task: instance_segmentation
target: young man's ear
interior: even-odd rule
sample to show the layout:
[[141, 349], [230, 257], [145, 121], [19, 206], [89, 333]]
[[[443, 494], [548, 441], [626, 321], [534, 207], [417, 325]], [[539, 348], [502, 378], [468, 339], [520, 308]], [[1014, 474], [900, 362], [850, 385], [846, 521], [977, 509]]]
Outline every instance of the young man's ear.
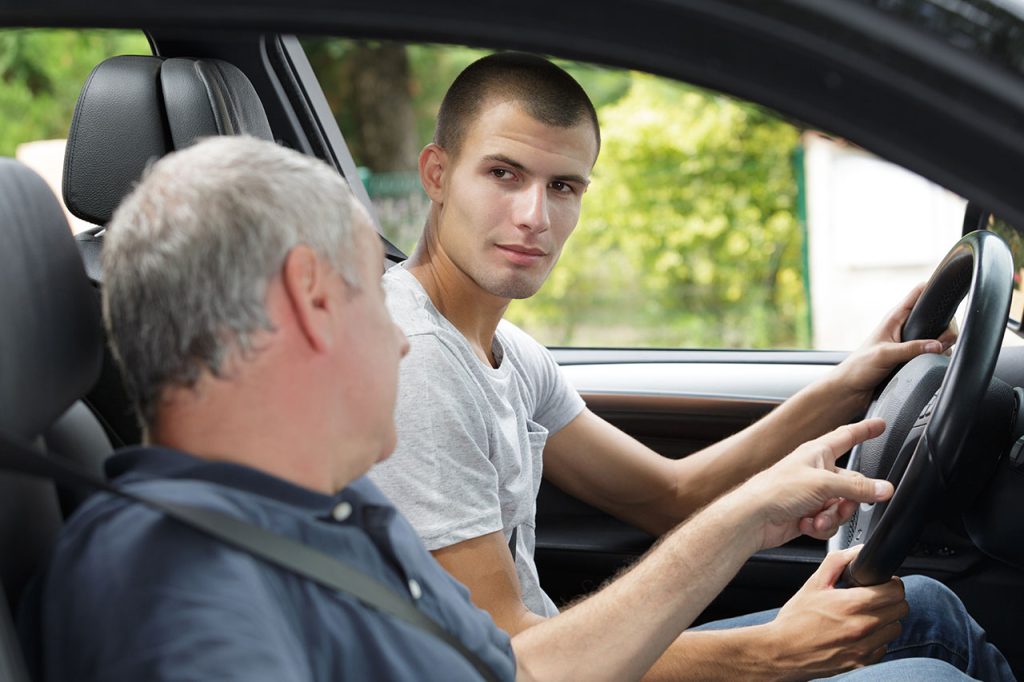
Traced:
[[286, 257], [282, 272], [282, 281], [284, 290], [299, 331], [316, 351], [323, 351], [329, 348], [333, 341], [333, 333], [332, 306], [337, 304], [329, 297], [330, 268], [310, 247], [300, 244], [292, 249]]
[[419, 171], [421, 183], [428, 197], [435, 203], [442, 204], [444, 199], [444, 174], [447, 169], [449, 160], [448, 153], [441, 147], [435, 143], [429, 143], [421, 152], [419, 158]]

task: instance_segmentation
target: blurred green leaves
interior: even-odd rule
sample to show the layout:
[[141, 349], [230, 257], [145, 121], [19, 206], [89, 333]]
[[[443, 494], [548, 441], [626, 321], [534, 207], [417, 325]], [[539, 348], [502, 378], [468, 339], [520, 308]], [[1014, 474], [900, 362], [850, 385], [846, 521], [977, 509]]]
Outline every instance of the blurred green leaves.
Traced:
[[107, 57], [119, 54], [151, 54], [147, 38], [140, 32], [93, 30], [88, 31], [0, 29], [0, 121], [0, 154], [12, 157], [18, 144], [34, 140], [65, 137], [79, 91], [94, 66]]
[[631, 74], [629, 90], [620, 99], [599, 108], [604, 141], [580, 222], [545, 288], [531, 300], [513, 303], [508, 316], [550, 345], [740, 348], [806, 347], [804, 269], [801, 257], [801, 229], [796, 217], [797, 184], [791, 159], [800, 133], [792, 126], [754, 106], [645, 74]]
[[[582, 219], [550, 278], [537, 297], [513, 304], [508, 315], [548, 345], [745, 348], [808, 347], [807, 309], [793, 155], [799, 144], [799, 131], [765, 110], [695, 88], [646, 75], [561, 61], [592, 97], [602, 124], [603, 146], [583, 208]], [[0, 155], [13, 155], [18, 144], [31, 140], [64, 137], [80, 89], [92, 68], [110, 55], [150, 53], [145, 36], [137, 31], [0, 30]], [[485, 51], [461, 47], [410, 45], [406, 49], [410, 65], [408, 89], [415, 114], [416, 137], [423, 144], [431, 138], [438, 104], [453, 77]], [[352, 117], [343, 110], [350, 42], [332, 39], [307, 41], [323, 87], [345, 134], [352, 135]], [[414, 215], [408, 228], [413, 235], [422, 224], [423, 215]]]
[[[599, 112], [604, 145], [583, 204], [583, 216], [561, 259], [538, 296], [513, 303], [507, 315], [547, 345], [739, 348], [808, 347], [810, 343], [801, 228], [797, 218], [798, 187], [793, 162], [800, 131], [767, 111], [713, 93], [652, 76], [558, 60], [587, 90]], [[418, 137], [423, 145], [431, 138], [437, 109], [448, 85], [465, 66], [488, 52], [462, 47], [408, 45]], [[418, 233], [423, 216], [416, 216], [415, 223], [394, 236]], [[344, 130], [345, 113], [335, 111]]]

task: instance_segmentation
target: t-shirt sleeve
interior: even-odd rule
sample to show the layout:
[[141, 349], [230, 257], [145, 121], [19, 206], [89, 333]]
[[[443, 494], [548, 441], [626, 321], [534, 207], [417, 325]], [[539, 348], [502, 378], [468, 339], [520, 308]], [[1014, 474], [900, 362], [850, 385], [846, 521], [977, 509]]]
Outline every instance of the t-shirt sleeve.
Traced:
[[513, 324], [503, 321], [500, 328], [506, 344], [511, 346], [525, 376], [531, 387], [531, 393], [536, 402], [533, 406], [531, 418], [548, 430], [549, 436], [558, 432], [583, 411], [585, 403], [573, 385], [572, 386], [548, 349]]
[[397, 443], [394, 453], [371, 470], [370, 477], [409, 520], [429, 550], [435, 550], [503, 529], [498, 473], [490, 458], [489, 431], [492, 425], [482, 410], [481, 388], [460, 361], [432, 334], [410, 335], [410, 350], [401, 365], [396, 413]]

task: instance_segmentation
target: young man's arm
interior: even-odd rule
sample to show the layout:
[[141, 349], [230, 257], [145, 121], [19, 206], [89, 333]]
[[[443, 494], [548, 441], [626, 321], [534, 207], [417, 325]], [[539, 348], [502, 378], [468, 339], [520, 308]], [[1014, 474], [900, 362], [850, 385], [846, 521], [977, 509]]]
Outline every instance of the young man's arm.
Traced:
[[431, 552], [435, 558], [445, 570], [470, 590], [471, 598], [475, 605], [489, 612], [497, 625], [512, 636], [545, 620], [545, 618], [530, 611], [524, 603], [513, 557], [502, 532], [494, 532]]
[[[670, 645], [680, 646], [679, 634], [699, 614], [753, 552], [785, 542], [801, 532], [824, 538], [835, 530], [837, 520], [850, 516], [858, 501], [882, 500], [891, 495], [891, 485], [836, 471], [833, 461], [856, 443], [879, 434], [884, 426], [878, 419], [840, 428], [797, 449], [794, 453], [713, 504], [671, 533], [631, 570], [595, 595], [560, 615], [519, 633], [512, 639], [523, 679], [636, 679], [645, 673]], [[855, 649], [869, 652], [853, 662], [870, 662], [898, 632], [899, 604], [884, 587], [868, 590], [884, 596], [867, 622], [876, 624], [874, 635]], [[772, 677], [786, 677], [784, 670], [761, 670]], [[726, 667], [731, 661], [719, 657], [713, 664]], [[764, 640], [753, 646], [764, 647], [775, 642]], [[776, 652], [765, 651], [770, 659]]]
[[938, 341], [923, 340], [900, 343], [899, 332], [922, 289], [917, 286], [886, 318], [861, 349], [850, 356], [829, 375], [796, 394], [764, 418], [740, 432], [678, 461], [666, 459], [587, 410], [550, 438], [545, 449], [544, 476], [572, 495], [659, 536], [728, 490], [772, 464], [799, 445], [857, 417], [866, 408], [873, 390], [894, 368], [925, 352], [941, 352], [956, 336], [950, 331]]

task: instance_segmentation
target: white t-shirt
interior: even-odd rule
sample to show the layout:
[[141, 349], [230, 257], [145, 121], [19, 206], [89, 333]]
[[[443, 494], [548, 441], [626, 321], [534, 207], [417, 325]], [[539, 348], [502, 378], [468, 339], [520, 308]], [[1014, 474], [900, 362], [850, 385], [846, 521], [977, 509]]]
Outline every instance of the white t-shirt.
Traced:
[[534, 561], [536, 500], [542, 476], [542, 452], [548, 436], [564, 427], [584, 409], [584, 401], [566, 380], [548, 350], [510, 322], [502, 320], [496, 332], [492, 353], [500, 366], [493, 368], [478, 359], [462, 334], [438, 312], [417, 280], [402, 266], [392, 267], [383, 278], [389, 312], [408, 337], [411, 349], [401, 364], [396, 419], [398, 434], [397, 448], [390, 458], [372, 468], [369, 475], [409, 520], [430, 551], [501, 530], [508, 541], [517, 528], [516, 568], [526, 606], [538, 615], [551, 616], [558, 611], [540, 586]]

